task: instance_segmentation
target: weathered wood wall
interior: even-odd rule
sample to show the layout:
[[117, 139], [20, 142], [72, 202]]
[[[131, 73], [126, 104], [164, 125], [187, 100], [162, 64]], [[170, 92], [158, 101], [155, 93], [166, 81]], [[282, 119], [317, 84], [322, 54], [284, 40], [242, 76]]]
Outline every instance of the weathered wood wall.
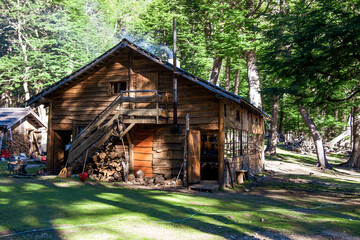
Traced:
[[145, 176], [150, 177], [154, 176], [153, 175], [153, 162], [152, 164], [153, 156], [153, 148], [154, 130], [152, 129], [146, 129], [138, 127], [134, 129], [134, 157], [133, 155], [134, 160], [133, 167], [134, 173], [139, 170], [142, 170], [145, 174]]
[[[263, 138], [264, 140], [263, 131], [263, 120], [260, 115], [255, 113], [249, 109], [245, 107], [241, 107], [228, 101], [224, 101], [225, 103], [225, 107], [224, 128], [227, 129], [232, 129], [245, 130], [247, 133], [248, 143], [248, 147], [250, 144], [254, 144], [255, 152], [248, 152], [240, 156], [228, 158], [227, 159], [230, 163], [231, 168], [233, 172], [233, 176], [235, 176], [235, 170], [242, 169], [246, 169], [254, 173], [259, 172], [262, 168]], [[227, 170], [226, 171], [225, 179], [225, 183], [228, 184], [230, 183], [230, 178], [229, 174]]]
[[175, 132], [172, 130], [172, 126], [161, 126], [154, 131], [153, 155], [153, 173], [163, 175], [168, 178], [177, 175], [180, 169], [181, 165], [183, 161], [183, 151], [184, 137], [184, 133]]
[[[196, 129], [211, 129], [215, 130], [219, 128], [218, 123], [218, 99], [216, 98], [214, 93], [195, 83], [182, 77], [178, 77], [178, 124], [185, 124], [185, 119], [187, 112], [190, 117], [190, 122], [191, 128]], [[171, 124], [173, 120], [173, 115], [172, 106], [173, 98], [172, 71], [164, 71], [159, 74], [159, 90], [167, 93], [168, 97], [169, 115], [169, 123]]]

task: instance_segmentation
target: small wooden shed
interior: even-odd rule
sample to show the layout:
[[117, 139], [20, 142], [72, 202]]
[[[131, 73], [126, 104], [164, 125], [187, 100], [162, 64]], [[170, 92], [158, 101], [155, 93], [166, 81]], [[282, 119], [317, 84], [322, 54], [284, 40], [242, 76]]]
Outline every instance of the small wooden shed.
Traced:
[[11, 155], [18, 155], [21, 153], [30, 154], [34, 152], [42, 153], [46, 151], [46, 131], [47, 125], [40, 119], [38, 115], [34, 113], [31, 109], [27, 108], [0, 108], [0, 151], [5, 149], [9, 151]]
[[[225, 168], [225, 161], [229, 161], [232, 171], [239, 169], [247, 169], [255, 173], [262, 169], [263, 131], [263, 118], [271, 119], [263, 111], [255, 107], [245, 99], [197, 77], [180, 68], [173, 72], [173, 65], [148, 52], [124, 38], [120, 43], [90, 63], [32, 97], [27, 104], [46, 104], [49, 108], [48, 154], [47, 171], [51, 174], [56, 174], [64, 167], [66, 158], [73, 170], [80, 165], [86, 156], [90, 156], [113, 135], [124, 140], [130, 160], [130, 173], [142, 169], [146, 176], [163, 175], [169, 178], [177, 175], [183, 165], [184, 161], [188, 161], [185, 170], [189, 184], [205, 180], [217, 180], [222, 184], [227, 181], [228, 168]], [[65, 152], [65, 145], [71, 141], [70, 152]], [[186, 117], [189, 113], [189, 131], [186, 130]], [[175, 93], [173, 81], [174, 77], [178, 80]], [[174, 94], [178, 96], [174, 105]], [[174, 116], [178, 122], [174, 125]]]

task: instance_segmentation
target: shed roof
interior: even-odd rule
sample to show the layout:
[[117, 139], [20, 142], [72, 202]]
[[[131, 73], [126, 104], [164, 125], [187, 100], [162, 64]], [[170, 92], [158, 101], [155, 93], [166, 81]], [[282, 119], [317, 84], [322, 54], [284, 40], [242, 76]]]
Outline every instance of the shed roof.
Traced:
[[[55, 91], [58, 90], [82, 80], [82, 77], [86, 75], [89, 72], [95, 69], [99, 69], [105, 64], [107, 60], [115, 55], [119, 52], [126, 48], [128, 48], [142, 55], [168, 69], [172, 71], [173, 69], [173, 65], [167, 61], [164, 60], [138, 46], [125, 38], [118, 44], [110, 49], [100, 56], [81, 68], [57, 82], [43, 90], [39, 93], [30, 98], [27, 103], [28, 106], [35, 103], [39, 103], [43, 99]], [[207, 81], [197, 77], [180, 68], [177, 68], [177, 74], [204, 87], [220, 96], [230, 100], [239, 104], [244, 104], [268, 120], [272, 120], [270, 116], [260, 109], [256, 107], [244, 98], [228, 91]]]
[[14, 125], [28, 116], [36, 125], [36, 127], [40, 128], [41, 127], [47, 127], [47, 125], [39, 118], [37, 114], [36, 114], [29, 108], [0, 108], [0, 128], [4, 128], [9, 129]]

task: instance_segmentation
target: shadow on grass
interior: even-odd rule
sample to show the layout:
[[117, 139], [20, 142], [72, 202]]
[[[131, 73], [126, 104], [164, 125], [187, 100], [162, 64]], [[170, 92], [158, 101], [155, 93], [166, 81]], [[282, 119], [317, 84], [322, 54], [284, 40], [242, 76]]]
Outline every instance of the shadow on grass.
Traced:
[[[0, 213], [0, 238], [8, 233], [17, 233], [34, 229], [40, 229], [49, 228], [49, 230], [26, 233], [13, 236], [10, 239], [55, 239], [74, 238], [71, 234], [80, 236], [91, 233], [95, 234], [101, 230], [112, 236], [121, 236], [134, 239], [153, 238], [144, 232], [140, 232], [133, 235], [124, 230], [120, 230], [117, 225], [130, 228], [134, 225], [141, 229], [141, 224], [149, 224], [160, 232], [166, 224], [171, 222], [170, 227], [176, 233], [212, 234], [205, 237], [218, 236], [226, 239], [257, 238], [250, 236], [255, 232], [271, 238], [280, 239], [290, 239], [285, 235], [281, 233], [282, 229], [289, 229], [293, 232], [300, 234], [315, 233], [319, 230], [312, 225], [317, 218], [313, 216], [305, 219], [298, 203], [264, 196], [219, 193], [215, 194], [187, 194], [150, 190], [137, 190], [121, 188], [110, 185], [82, 183], [73, 180], [69, 181], [63, 180], [43, 181], [28, 179], [0, 179], [0, 199], [2, 206]], [[341, 224], [360, 213], [356, 212], [349, 215], [346, 211], [341, 213], [336, 212], [321, 212], [322, 216], [329, 218], [336, 218], [335, 224], [332, 219], [317, 224], [322, 227], [333, 224], [336, 229], [342, 229]], [[345, 226], [346, 231], [359, 236], [360, 230], [355, 227], [359, 223], [354, 221]], [[60, 226], [73, 226], [76, 225], [87, 225], [83, 227], [64, 229], [56, 229]], [[125, 217], [124, 221], [117, 221]], [[135, 221], [130, 219], [135, 217]], [[108, 224], [98, 224], [108, 222]], [[95, 224], [90, 226], [85, 224]]]

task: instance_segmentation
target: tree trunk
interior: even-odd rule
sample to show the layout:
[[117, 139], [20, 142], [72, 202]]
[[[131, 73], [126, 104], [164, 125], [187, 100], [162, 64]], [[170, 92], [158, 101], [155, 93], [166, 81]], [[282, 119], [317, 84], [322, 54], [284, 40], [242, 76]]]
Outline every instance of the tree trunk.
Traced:
[[284, 121], [284, 96], [283, 94], [280, 102], [280, 106], [279, 121], [278, 119], [279, 123], [279, 127], [278, 131], [281, 135], [285, 135], [284, 128], [283, 119]]
[[318, 167], [322, 168], [323, 169], [331, 169], [331, 167], [327, 161], [325, 153], [322, 139], [320, 134], [315, 124], [306, 110], [303, 106], [299, 104], [298, 108], [300, 113], [310, 132], [314, 142], [316, 150], [318, 161]]
[[[17, 30], [18, 40], [22, 50], [24, 57], [24, 64], [27, 65], [28, 65], [27, 47], [25, 42], [23, 40], [22, 34], [21, 29], [22, 31], [22, 26], [21, 24], [23, 20], [21, 18], [19, 13], [17, 13], [17, 21], [18, 19], [17, 26]], [[26, 66], [28, 67], [25, 67], [24, 76], [22, 82], [23, 80], [23, 87], [25, 95], [25, 101], [29, 100], [30, 98], [29, 86], [27, 81], [28, 77], [28, 72], [30, 67]], [[17, 2], [17, 6], [20, 10], [20, 1], [18, 0]]]
[[229, 91], [230, 87], [230, 69], [231, 71], [230, 64], [230, 59], [228, 56], [226, 60], [225, 76], [225, 90]]
[[235, 83], [234, 90], [234, 94], [238, 95], [239, 91], [240, 75], [240, 70], [237, 70], [236, 72]]
[[271, 124], [270, 131], [270, 135], [268, 141], [267, 149], [265, 151], [269, 153], [271, 155], [276, 155], [277, 136], [278, 134], [278, 124], [279, 104], [279, 95], [275, 95], [274, 94], [273, 99], [272, 118], [273, 120]]
[[215, 85], [217, 85], [218, 80], [221, 68], [222, 63], [222, 59], [221, 57], [217, 57], [214, 59], [213, 66], [213, 67], [210, 78], [210, 82]]
[[249, 86], [249, 97], [250, 103], [251, 103], [256, 107], [262, 109], [262, 101], [260, 91], [260, 84], [258, 71], [257, 64], [257, 60], [255, 51], [247, 51], [245, 54], [247, 65], [248, 84]]
[[356, 106], [354, 107], [353, 118], [353, 129], [352, 133], [353, 137], [353, 147], [351, 157], [345, 164], [342, 164], [345, 166], [355, 168], [360, 168], [360, 106]]

